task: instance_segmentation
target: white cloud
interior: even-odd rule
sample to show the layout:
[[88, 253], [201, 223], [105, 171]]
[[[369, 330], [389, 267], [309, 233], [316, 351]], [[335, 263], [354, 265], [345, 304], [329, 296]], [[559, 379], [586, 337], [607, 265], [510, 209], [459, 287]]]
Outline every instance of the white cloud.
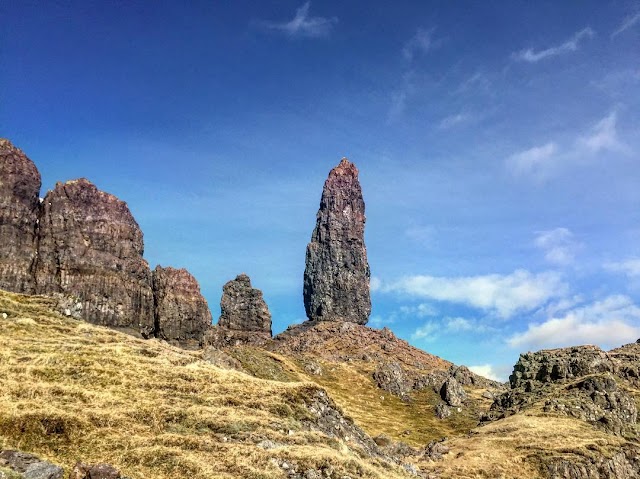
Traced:
[[497, 274], [466, 277], [438, 277], [418, 275], [406, 277], [392, 283], [382, 285], [381, 291], [398, 293], [441, 301], [465, 304], [486, 311], [496, 314], [503, 318], [508, 318], [517, 312], [532, 310], [546, 303], [549, 299], [562, 296], [567, 288], [558, 273], [549, 272], [533, 274], [525, 270], [518, 270], [508, 275], [501, 275]]
[[427, 322], [422, 326], [416, 329], [411, 335], [411, 339], [416, 340], [420, 339], [429, 341], [433, 340], [437, 338], [437, 333], [440, 327], [434, 322]]
[[577, 51], [581, 40], [584, 38], [594, 36], [595, 32], [590, 28], [588, 27], [574, 34], [572, 38], [560, 45], [543, 50], [537, 52], [530, 48], [513, 54], [514, 58], [532, 63], [537, 62], [546, 58], [559, 55], [570, 52]]
[[457, 113], [459, 114], [450, 115], [442, 119], [438, 125], [440, 129], [448, 129], [470, 121], [473, 117], [468, 113], [464, 113]]
[[371, 291], [375, 291], [379, 290], [381, 286], [381, 282], [380, 278], [374, 276], [370, 278], [370, 289]]
[[262, 25], [268, 29], [279, 31], [284, 33], [292, 37], [320, 37], [328, 35], [338, 21], [338, 18], [310, 17], [309, 12], [311, 2], [307, 1], [306, 3], [296, 10], [296, 14], [292, 20], [283, 23], [271, 22], [262, 22]]
[[640, 277], [640, 258], [631, 258], [626, 260], [618, 262], [611, 262], [604, 265], [605, 269], [615, 272], [623, 273], [630, 277]]
[[468, 369], [474, 373], [489, 379], [496, 381], [502, 382], [506, 380], [505, 378], [500, 376], [498, 372], [496, 371], [492, 365], [488, 364], [484, 364], [482, 365], [476, 365], [468, 366]]
[[580, 245], [574, 241], [572, 232], [566, 228], [556, 228], [552, 230], [539, 232], [535, 240], [535, 245], [544, 252], [546, 260], [552, 264], [565, 265], [572, 263], [575, 257], [577, 251]]
[[416, 54], [421, 53], [426, 53], [437, 45], [433, 40], [433, 29], [427, 30], [420, 28], [415, 34], [404, 46], [402, 50], [403, 57], [409, 62], [413, 60]]
[[404, 306], [400, 307], [400, 311], [403, 315], [410, 316], [415, 316], [419, 318], [429, 317], [433, 317], [438, 315], [438, 310], [431, 305], [426, 303], [422, 303], [417, 306]]
[[460, 317], [454, 317], [450, 318], [445, 318], [446, 328], [448, 331], [455, 332], [461, 332], [474, 330], [474, 324], [470, 320]]
[[508, 345], [514, 348], [534, 350], [546, 348], [564, 347], [580, 344], [594, 344], [607, 348], [635, 341], [640, 335], [640, 309], [629, 297], [621, 295], [614, 295], [594, 303], [567, 311], [562, 317], [552, 317], [542, 323], [534, 324], [529, 324], [527, 331], [513, 335], [507, 341]]
[[557, 146], [554, 142], [550, 142], [544, 145], [536, 147], [514, 154], [507, 158], [506, 162], [509, 169], [517, 176], [529, 176], [538, 180], [543, 180], [550, 174], [554, 167], [554, 156], [557, 152]]
[[618, 138], [616, 127], [617, 119], [617, 113], [614, 111], [601, 120], [593, 127], [588, 135], [581, 137], [578, 141], [579, 145], [588, 152], [593, 154], [598, 153], [604, 150], [609, 151], [627, 153], [629, 150], [628, 146], [621, 142]]
[[623, 21], [619, 28], [611, 34], [611, 38], [613, 38], [630, 28], [639, 23], [640, 23], [640, 12], [627, 16]]

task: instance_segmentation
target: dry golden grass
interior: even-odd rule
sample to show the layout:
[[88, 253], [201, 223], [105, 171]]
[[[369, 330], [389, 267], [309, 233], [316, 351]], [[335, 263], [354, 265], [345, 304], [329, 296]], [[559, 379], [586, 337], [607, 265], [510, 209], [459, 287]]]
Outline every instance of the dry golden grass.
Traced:
[[[309, 383], [262, 380], [238, 372], [222, 370], [203, 361], [199, 352], [181, 350], [155, 340], [143, 341], [118, 332], [62, 317], [49, 310], [49, 299], [0, 292], [0, 448], [17, 448], [40, 455], [69, 469], [76, 461], [112, 463], [131, 478], [163, 479], [168, 478], [275, 478], [286, 476], [273, 458], [298, 463], [300, 469], [330, 467], [339, 476], [378, 478], [408, 477], [399, 468], [375, 459], [365, 459], [350, 445], [303, 428], [302, 421], [309, 417], [304, 401], [318, 386]], [[255, 445], [266, 438], [282, 445], [267, 451]]]
[[601, 432], [584, 422], [571, 418], [522, 413], [475, 429], [471, 434], [449, 439], [445, 444], [451, 449], [443, 461], [418, 463], [419, 467], [425, 470], [438, 471], [443, 479], [451, 478], [462, 479], [487, 478], [531, 479], [546, 477], [542, 473], [542, 463], [552, 457], [562, 458], [589, 457], [596, 455], [611, 457], [614, 449], [624, 443], [624, 439]]

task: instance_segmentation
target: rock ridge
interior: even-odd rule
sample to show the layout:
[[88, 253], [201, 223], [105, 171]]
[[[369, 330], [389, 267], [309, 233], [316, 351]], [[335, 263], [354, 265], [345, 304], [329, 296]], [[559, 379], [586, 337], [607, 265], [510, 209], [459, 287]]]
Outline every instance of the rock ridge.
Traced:
[[156, 270], [156, 281], [144, 256], [143, 233], [125, 202], [101, 190], [84, 178], [59, 183], [40, 200], [41, 177], [34, 163], [7, 139], [0, 140], [0, 288], [17, 293], [49, 295], [58, 298], [58, 309], [65, 314], [97, 324], [136, 331], [144, 337], [159, 337], [170, 341], [193, 340], [201, 341], [204, 333], [211, 322], [211, 315], [196, 280], [185, 270], [162, 268]]

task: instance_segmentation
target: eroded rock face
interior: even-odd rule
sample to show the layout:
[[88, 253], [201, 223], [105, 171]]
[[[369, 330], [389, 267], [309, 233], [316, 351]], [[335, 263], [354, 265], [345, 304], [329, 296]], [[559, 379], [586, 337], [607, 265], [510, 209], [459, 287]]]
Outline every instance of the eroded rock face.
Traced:
[[512, 374], [509, 379], [512, 388], [523, 387], [530, 389], [535, 387], [535, 383], [548, 383], [577, 378], [589, 374], [611, 372], [615, 371], [615, 366], [608, 354], [596, 346], [587, 345], [568, 348], [551, 350], [544, 350], [533, 353], [521, 354]]
[[244, 344], [262, 345], [272, 337], [271, 320], [271, 315], [260, 290], [252, 287], [249, 276], [243, 273], [223, 286], [223, 294], [221, 300], [221, 315], [217, 325], [210, 328], [205, 335], [204, 344], [216, 347], [223, 347]]
[[369, 287], [370, 273], [364, 241], [365, 207], [356, 166], [344, 158], [339, 165], [332, 169], [324, 185], [316, 225], [310, 242], [307, 247], [303, 294], [306, 313], [308, 318], [313, 321], [347, 321], [366, 325], [371, 310], [370, 291]]
[[185, 269], [177, 269], [170, 267], [164, 268], [158, 265], [153, 272], [153, 288], [155, 300], [155, 336], [166, 340], [175, 341], [201, 340], [206, 330], [211, 326], [212, 316], [206, 301], [202, 295], [197, 280]]
[[154, 328], [153, 299], [151, 272], [147, 263], [143, 258], [143, 234], [125, 203], [114, 196], [99, 190], [85, 178], [58, 184], [45, 196], [39, 227], [39, 252], [35, 273], [37, 294], [60, 294], [77, 298], [81, 317], [90, 322], [107, 326], [139, 328], [144, 336], [152, 336]]
[[271, 315], [263, 297], [262, 291], [252, 287], [249, 276], [243, 273], [237, 276], [235, 279], [228, 282], [223, 286], [223, 293], [220, 305], [221, 307], [221, 314], [218, 325], [232, 330], [247, 331], [254, 331], [268, 333], [271, 337]]
[[39, 194], [41, 186], [41, 177], [34, 163], [18, 148], [11, 144], [10, 140], [0, 139], [0, 289], [26, 294], [33, 293], [35, 289], [32, 271], [32, 267], [36, 254], [36, 228], [39, 203]]

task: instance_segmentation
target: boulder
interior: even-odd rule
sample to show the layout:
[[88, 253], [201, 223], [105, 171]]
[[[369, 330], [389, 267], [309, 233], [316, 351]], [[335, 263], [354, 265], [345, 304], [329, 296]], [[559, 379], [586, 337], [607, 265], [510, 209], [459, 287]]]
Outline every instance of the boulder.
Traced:
[[0, 467], [5, 467], [12, 471], [19, 474], [19, 477], [26, 479], [63, 479], [64, 472], [62, 468], [40, 458], [32, 454], [14, 450], [4, 450], [0, 452]]
[[186, 269], [177, 269], [170, 267], [164, 268], [158, 265], [153, 272], [153, 288], [155, 303], [155, 336], [170, 341], [201, 341], [205, 333], [212, 324], [212, 316], [205, 298], [201, 294], [198, 282]]
[[121, 479], [122, 477], [119, 471], [114, 467], [108, 464], [100, 463], [93, 465], [84, 464], [79, 462], [75, 466], [68, 479]]
[[332, 169], [324, 185], [315, 228], [312, 234], [311, 241], [307, 246], [303, 290], [304, 303], [307, 316], [311, 321], [346, 321], [361, 324], [366, 324], [371, 311], [370, 288], [370, 273], [364, 240], [365, 206], [358, 177], [358, 168], [344, 157], [339, 165]]
[[467, 397], [466, 393], [461, 385], [457, 381], [454, 377], [449, 377], [444, 383], [441, 388], [440, 393], [442, 399], [450, 406], [456, 407], [461, 406], [463, 402]]
[[36, 256], [36, 235], [41, 177], [35, 165], [21, 150], [5, 139], [0, 139], [0, 239], [0, 289], [21, 293], [32, 294], [35, 289], [32, 267]]
[[38, 258], [35, 269], [36, 289], [37, 294], [58, 294], [76, 299], [78, 316], [92, 323], [116, 327], [133, 327], [140, 330], [144, 337], [153, 335], [154, 325], [153, 298], [151, 272], [147, 263], [143, 258], [143, 234], [125, 203], [112, 195], [101, 191], [86, 178], [57, 184], [45, 197], [39, 225], [39, 237]]

